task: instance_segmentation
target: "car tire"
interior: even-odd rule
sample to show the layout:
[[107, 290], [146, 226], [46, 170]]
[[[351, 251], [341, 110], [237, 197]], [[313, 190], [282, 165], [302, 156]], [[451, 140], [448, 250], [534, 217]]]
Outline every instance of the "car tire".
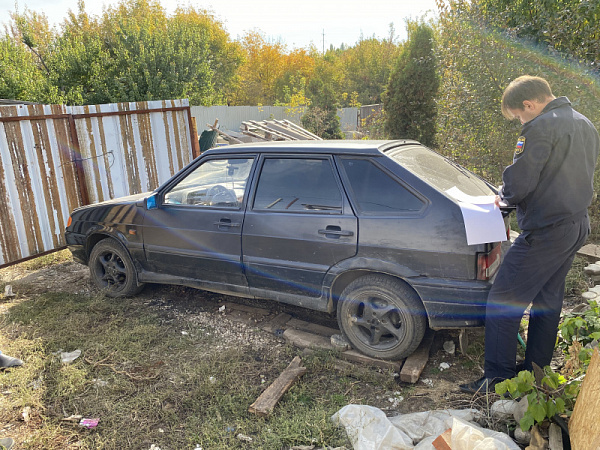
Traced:
[[337, 320], [343, 335], [353, 347], [368, 356], [378, 358], [395, 360], [403, 358], [413, 353], [421, 342], [427, 327], [426, 313], [421, 301], [416, 293], [402, 281], [384, 275], [365, 275], [351, 282], [343, 291], [337, 305]]
[[127, 250], [120, 243], [113, 239], [108, 238], [100, 241], [94, 246], [90, 254], [89, 263], [90, 273], [93, 283], [111, 297], [123, 297], [132, 296], [140, 292], [145, 285], [138, 283], [137, 273], [133, 262]]

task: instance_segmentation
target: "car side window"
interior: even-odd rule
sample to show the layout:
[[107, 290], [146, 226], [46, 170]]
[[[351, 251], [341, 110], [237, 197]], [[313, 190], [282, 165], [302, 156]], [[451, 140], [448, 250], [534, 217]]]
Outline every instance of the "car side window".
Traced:
[[222, 207], [239, 208], [243, 203], [247, 182], [253, 162], [253, 158], [229, 158], [227, 159], [212, 159], [204, 162], [179, 182], [165, 194], [163, 204], [172, 205], [192, 205], [198, 207]]
[[342, 164], [348, 178], [354, 199], [361, 212], [369, 214], [408, 212], [421, 210], [424, 204], [422, 200], [417, 197], [405, 187], [376, 165], [365, 159], [342, 159]]
[[258, 182], [253, 207], [254, 209], [274, 211], [336, 213], [342, 213], [342, 196], [329, 159], [305, 158], [282, 158], [265, 158]]

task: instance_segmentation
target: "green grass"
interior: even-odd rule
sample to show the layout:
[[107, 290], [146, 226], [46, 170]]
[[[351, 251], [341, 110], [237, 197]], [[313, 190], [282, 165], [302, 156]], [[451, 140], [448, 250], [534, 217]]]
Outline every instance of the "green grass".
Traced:
[[[299, 350], [283, 345], [283, 358], [242, 345], [224, 349], [216, 345], [221, 341], [210, 329], [200, 329], [176, 314], [147, 305], [141, 298], [116, 299], [94, 296], [54, 293], [19, 299], [4, 305], [7, 312], [1, 322], [0, 348], [7, 354], [19, 357], [25, 361], [25, 366], [0, 372], [1, 390], [10, 392], [0, 405], [0, 420], [5, 423], [20, 423], [21, 410], [28, 405], [31, 409], [31, 419], [27, 426], [27, 439], [22, 448], [41, 449], [98, 449], [149, 448], [153, 444], [170, 449], [193, 449], [197, 444], [206, 449], [250, 448], [267, 449], [288, 448], [295, 445], [338, 446], [349, 445], [344, 431], [331, 422], [330, 417], [345, 404], [372, 401], [374, 385], [378, 392], [400, 389], [390, 374], [357, 365], [334, 369], [337, 359], [330, 353], [318, 352], [302, 357], [307, 373], [283, 396], [270, 417], [261, 419], [247, 411], [265, 387], [280, 374]], [[89, 430], [61, 420], [73, 414], [100, 419], [98, 427]], [[61, 364], [57, 351], [82, 350], [82, 356], [69, 365]], [[239, 434], [251, 437], [250, 443], [239, 440]]]
[[43, 256], [37, 257], [18, 264], [22, 267], [27, 270], [35, 270], [46, 267], [50, 265], [56, 264], [72, 260], [71, 253], [66, 249], [64, 250], [56, 251]]

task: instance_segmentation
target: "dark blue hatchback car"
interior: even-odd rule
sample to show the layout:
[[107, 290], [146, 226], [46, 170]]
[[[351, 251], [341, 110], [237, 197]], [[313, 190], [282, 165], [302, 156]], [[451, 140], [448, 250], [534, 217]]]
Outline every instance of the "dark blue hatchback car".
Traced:
[[501, 258], [500, 243], [468, 245], [460, 206], [446, 191], [453, 187], [470, 196], [494, 195], [494, 187], [472, 173], [414, 141], [302, 141], [228, 146], [207, 151], [155, 191], [79, 208], [72, 213], [66, 232], [66, 241], [75, 259], [89, 266], [93, 282], [113, 297], [137, 294], [146, 282], [182, 285], [241, 297], [269, 299], [336, 314], [340, 328], [353, 347], [370, 356], [391, 359], [405, 357], [417, 348], [427, 328], [457, 328], [482, 325], [487, 294]]

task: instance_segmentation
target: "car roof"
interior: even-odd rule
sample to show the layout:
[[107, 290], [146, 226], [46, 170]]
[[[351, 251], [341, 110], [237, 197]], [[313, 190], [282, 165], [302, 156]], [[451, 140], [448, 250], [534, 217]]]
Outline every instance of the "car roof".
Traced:
[[422, 145], [415, 140], [300, 140], [298, 141], [275, 141], [230, 145], [213, 148], [203, 153], [202, 156], [209, 155], [224, 155], [234, 153], [278, 153], [291, 150], [298, 153], [327, 153], [340, 154], [380, 156], [388, 150], [406, 145]]

